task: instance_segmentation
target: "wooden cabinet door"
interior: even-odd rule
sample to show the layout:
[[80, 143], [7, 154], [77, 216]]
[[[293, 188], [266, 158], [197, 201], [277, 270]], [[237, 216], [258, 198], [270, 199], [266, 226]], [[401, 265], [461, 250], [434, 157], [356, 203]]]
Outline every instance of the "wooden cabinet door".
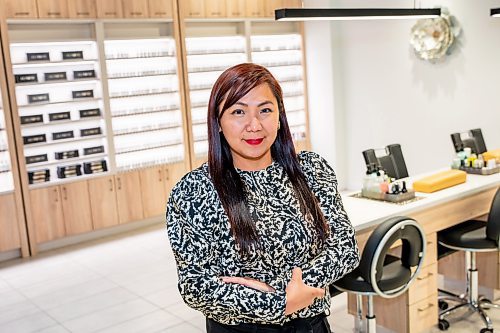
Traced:
[[284, 0], [284, 8], [302, 8], [302, 1], [300, 0]]
[[123, 14], [125, 18], [148, 18], [149, 16], [148, 5], [148, 1], [146, 0], [123, 0]]
[[0, 251], [6, 251], [20, 248], [21, 246], [20, 240], [18, 219], [17, 215], [17, 211], [14, 194], [10, 193], [11, 194], [0, 195]]
[[149, 14], [151, 18], [172, 18], [173, 16], [173, 5], [172, 0], [149, 0]]
[[59, 186], [46, 187], [48, 188], [35, 189], [30, 191], [30, 200], [31, 218], [35, 227], [36, 242], [40, 243], [60, 238], [65, 236], [65, 229], [62, 204]]
[[38, 12], [38, 18], [68, 18], [68, 8], [66, 0], [37, 0]]
[[1, 3], [3, 8], [0, 10], [4, 12], [4, 17], [7, 18], [25, 19], [30, 18], [37, 18], [38, 16], [37, 9], [36, 0], [5, 0]]
[[68, 0], [68, 10], [70, 18], [79, 18], [83, 19], [90, 18], [96, 18], [96, 4], [95, 0]]
[[181, 5], [181, 10], [184, 16], [184, 18], [203, 18], [205, 15], [205, 7], [204, 0], [181, 0], [179, 3], [180, 7]]
[[97, 17], [100, 18], [123, 18], [123, 9], [121, 0], [96, 0]]
[[165, 167], [166, 189], [167, 198], [169, 196], [172, 189], [177, 183], [187, 172], [186, 165], [182, 162], [178, 163], [177, 163], [166, 165]]
[[89, 195], [88, 186], [87, 181], [79, 181], [77, 182], [71, 183], [60, 186], [64, 219], [66, 232], [66, 235], [72, 235], [87, 232], [93, 230], [92, 218]]
[[162, 166], [144, 169], [140, 173], [140, 177], [142, 200], [144, 211], [144, 217], [146, 218], [163, 215], [165, 213], [166, 201], [166, 189], [165, 172]]
[[115, 176], [116, 191], [117, 197], [117, 202], [119, 221], [121, 223], [125, 223], [143, 219], [143, 210], [141, 194], [140, 178], [138, 170], [133, 172], [122, 173]]
[[205, 5], [205, 16], [208, 18], [215, 18], [226, 17], [226, 5], [225, 1], [215, 0], [206, 0]]
[[101, 177], [89, 180], [88, 181], [90, 201], [91, 210], [94, 229], [99, 229], [112, 226], [119, 224], [116, 197], [115, 181], [113, 176], [108, 176], [106, 177]]
[[266, 0], [265, 3], [265, 16], [274, 18], [275, 16], [275, 10], [281, 8], [285, 8], [285, 1], [283, 0]]
[[265, 1], [263, 0], [247, 0], [246, 3], [246, 16], [249, 17], [264, 17], [265, 15]]
[[230, 18], [239, 17], [244, 17], [245, 15], [245, 0], [226, 0], [226, 16]]

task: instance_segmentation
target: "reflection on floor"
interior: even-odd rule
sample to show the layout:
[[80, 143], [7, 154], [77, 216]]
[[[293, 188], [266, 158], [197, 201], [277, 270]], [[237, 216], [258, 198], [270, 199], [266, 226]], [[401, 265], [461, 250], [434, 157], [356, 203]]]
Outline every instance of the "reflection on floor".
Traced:
[[[0, 264], [0, 332], [18, 333], [29, 332], [82, 332], [86, 333], [93, 332], [170, 332], [174, 333], [205, 332], [205, 319], [200, 313], [187, 307], [180, 298], [176, 285], [176, 269], [163, 224], [148, 229], [41, 254], [33, 259], [15, 260]], [[353, 332], [353, 317], [346, 313], [346, 294], [335, 297], [329, 319], [335, 333]], [[452, 326], [448, 332], [476, 332], [483, 327], [477, 316], [472, 316]], [[500, 327], [500, 311], [490, 310], [494, 323]], [[436, 328], [430, 332], [441, 332]]]

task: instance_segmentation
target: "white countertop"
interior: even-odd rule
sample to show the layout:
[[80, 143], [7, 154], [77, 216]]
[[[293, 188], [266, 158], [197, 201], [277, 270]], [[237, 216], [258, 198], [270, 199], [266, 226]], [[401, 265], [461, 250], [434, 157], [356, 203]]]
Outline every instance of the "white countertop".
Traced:
[[[500, 186], [500, 172], [489, 176], [467, 174], [466, 182], [455, 186], [432, 193], [426, 193], [416, 192], [416, 197], [423, 197], [423, 199], [408, 203], [403, 205], [368, 199], [351, 197], [356, 191], [342, 193], [342, 200], [346, 211], [354, 228], [359, 231], [380, 223], [387, 218], [400, 215], [406, 215], [426, 209], [439, 204], [447, 202]], [[417, 180], [423, 177], [436, 172], [431, 173], [408, 178], [409, 184], [412, 184], [412, 180]]]

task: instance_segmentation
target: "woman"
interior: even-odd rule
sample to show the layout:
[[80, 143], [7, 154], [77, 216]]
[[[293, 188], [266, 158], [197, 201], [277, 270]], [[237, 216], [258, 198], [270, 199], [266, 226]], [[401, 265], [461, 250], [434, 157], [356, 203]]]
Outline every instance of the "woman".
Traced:
[[329, 285], [355, 268], [359, 260], [354, 231], [343, 208], [334, 172], [324, 159], [314, 153], [304, 151], [296, 155], [284, 108], [282, 91], [278, 83], [268, 70], [261, 66], [247, 63], [234, 66], [224, 71], [213, 86], [208, 107], [208, 119], [209, 153], [208, 162], [187, 174], [173, 189], [167, 207], [167, 230], [177, 263], [180, 294], [189, 306], [202, 312], [207, 318], [207, 332], [259, 332], [262, 328], [266, 332], [289, 332], [292, 326], [296, 332], [330, 332], [325, 313], [330, 307]]

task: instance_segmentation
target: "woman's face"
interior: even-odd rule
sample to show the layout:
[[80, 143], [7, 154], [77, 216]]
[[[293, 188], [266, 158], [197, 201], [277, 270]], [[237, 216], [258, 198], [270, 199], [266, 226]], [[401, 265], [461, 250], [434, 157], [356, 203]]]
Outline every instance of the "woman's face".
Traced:
[[[242, 170], [250, 171], [263, 169], [272, 163], [272, 158], [270, 149], [277, 136], [279, 117], [278, 103], [271, 90], [267, 84], [261, 84], [250, 91], [233, 105], [225, 111], [220, 120], [220, 124], [222, 132], [230, 147], [233, 159], [234, 166]], [[219, 111], [223, 107], [225, 100], [219, 105]]]

